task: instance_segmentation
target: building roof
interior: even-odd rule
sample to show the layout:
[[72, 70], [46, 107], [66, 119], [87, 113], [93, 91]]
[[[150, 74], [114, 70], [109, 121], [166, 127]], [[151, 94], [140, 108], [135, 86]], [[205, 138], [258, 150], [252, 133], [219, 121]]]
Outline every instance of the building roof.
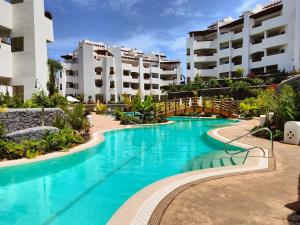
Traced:
[[244, 18], [242, 17], [234, 21], [228, 23], [220, 27], [221, 28], [228, 28], [236, 26], [244, 23]]
[[206, 35], [210, 34], [215, 33], [218, 31], [216, 30], [206, 29], [208, 30], [196, 31], [192, 31], [188, 33], [191, 35], [198, 35], [199, 36]]
[[96, 52], [96, 53], [100, 55], [105, 55], [112, 56], [114, 55], [107, 50], [103, 49], [99, 49], [94, 51]]
[[265, 7], [265, 9], [257, 13], [250, 16], [251, 18], [255, 19], [271, 14], [276, 12], [282, 10], [283, 6], [280, 2], [279, 3], [275, 3], [271, 5]]
[[181, 62], [176, 60], [172, 61], [174, 60], [171, 60], [167, 61], [162, 61], [159, 63], [164, 64], [168, 64], [181, 63]]

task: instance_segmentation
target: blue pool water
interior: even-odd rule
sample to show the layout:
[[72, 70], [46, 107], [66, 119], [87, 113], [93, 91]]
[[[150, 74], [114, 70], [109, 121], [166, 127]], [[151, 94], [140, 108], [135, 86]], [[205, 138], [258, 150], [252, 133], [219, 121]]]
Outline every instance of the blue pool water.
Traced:
[[105, 224], [113, 214], [127, 199], [147, 185], [166, 177], [180, 173], [188, 161], [197, 156], [222, 148], [222, 144], [208, 139], [206, 135], [207, 131], [232, 121], [224, 119], [208, 120], [174, 119], [178, 121], [174, 124], [106, 132], [105, 137], [105, 142], [88, 150], [61, 158], [14, 167], [0, 169], [0, 225], [7, 225], [100, 225]]

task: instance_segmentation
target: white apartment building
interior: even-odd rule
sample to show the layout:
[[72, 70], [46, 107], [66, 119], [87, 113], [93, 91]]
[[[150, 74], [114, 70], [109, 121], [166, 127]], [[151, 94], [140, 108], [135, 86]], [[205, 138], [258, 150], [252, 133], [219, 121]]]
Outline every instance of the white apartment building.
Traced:
[[239, 67], [244, 69], [244, 77], [251, 73], [258, 74], [269, 73], [280, 70], [292, 71], [300, 69], [300, 0], [283, 0], [281, 1], [274, 1], [267, 5], [255, 10], [245, 12], [236, 20], [228, 18], [213, 24], [205, 30], [190, 32], [187, 42], [187, 81], [192, 80], [197, 74], [203, 77], [212, 78], [236, 77], [236, 71]]
[[163, 88], [171, 84], [179, 84], [181, 80], [182, 74], [181, 63], [178, 61], [167, 60], [165, 54], [157, 53], [146, 54], [138, 50], [122, 47], [112, 46], [99, 42], [95, 42], [84, 40], [79, 42], [78, 48], [72, 53], [61, 57], [64, 59], [63, 70], [59, 76], [59, 89], [61, 94], [65, 96], [77, 96], [83, 93], [86, 102], [91, 95], [93, 101], [97, 100], [107, 102], [119, 102], [124, 94], [131, 96], [135, 96], [139, 90], [142, 97], [149, 96], [153, 96], [159, 99], [163, 94]]
[[26, 99], [30, 98], [36, 87], [46, 89], [46, 84], [48, 80], [48, 70], [47, 61], [48, 57], [47, 50], [47, 42], [54, 42], [52, 17], [51, 13], [44, 10], [44, 0], [0, 0], [0, 93], [8, 93], [11, 95], [16, 95]]

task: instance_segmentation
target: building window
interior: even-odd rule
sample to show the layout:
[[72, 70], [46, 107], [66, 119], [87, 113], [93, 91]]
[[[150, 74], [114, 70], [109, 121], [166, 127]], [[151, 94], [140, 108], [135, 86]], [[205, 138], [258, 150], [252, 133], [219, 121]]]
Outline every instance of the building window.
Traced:
[[130, 71], [128, 70], [123, 70], [123, 75], [125, 76], [129, 76], [130, 75]]
[[110, 101], [115, 101], [115, 95], [110, 95]]
[[187, 48], [187, 54], [186, 52], [187, 56], [190, 56], [190, 48]]
[[69, 76], [74, 76], [74, 71], [70, 70], [66, 70], [66, 75]]
[[190, 63], [187, 63], [187, 70], [188, 70], [192, 69], [190, 67]]
[[60, 84], [60, 90], [62, 90], [62, 84]]
[[152, 78], [157, 79], [159, 78], [159, 74], [155, 73], [152, 73]]
[[187, 77], [187, 83], [190, 83], [191, 80], [190, 77]]
[[130, 83], [126, 82], [124, 82], [123, 85], [124, 88], [130, 88]]
[[67, 88], [74, 88], [74, 83], [70, 82], [67, 82], [66, 85]]
[[153, 84], [152, 87], [154, 89], [159, 89], [159, 85], [157, 84]]
[[110, 73], [111, 75], [114, 74], [114, 67], [110, 67]]
[[62, 78], [62, 71], [60, 71], [60, 78]]
[[110, 88], [115, 88], [115, 84], [114, 81], [111, 81], [110, 84]]
[[103, 81], [101, 80], [95, 80], [95, 86], [99, 88], [101, 88], [103, 85]]
[[24, 51], [24, 37], [13, 37], [15, 38], [11, 38], [11, 51], [14, 52], [20, 52]]
[[102, 68], [100, 67], [96, 67], [95, 69], [96, 75], [101, 75], [102, 73]]

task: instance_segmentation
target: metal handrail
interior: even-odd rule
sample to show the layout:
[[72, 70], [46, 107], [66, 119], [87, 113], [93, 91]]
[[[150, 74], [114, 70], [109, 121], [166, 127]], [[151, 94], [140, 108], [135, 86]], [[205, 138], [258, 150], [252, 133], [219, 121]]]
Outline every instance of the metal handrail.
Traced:
[[227, 148], [228, 145], [232, 143], [249, 135], [253, 135], [254, 134], [265, 130], [265, 131], [269, 132], [271, 139], [271, 146], [272, 156], [270, 158], [274, 157], [273, 156], [274, 150], [274, 144], [273, 135], [270, 129], [268, 128], [261, 128], [259, 129], [251, 132], [234, 139], [224, 144], [224, 151], [229, 155], [236, 155], [247, 151], [248, 153], [251, 150], [256, 149], [260, 149], [263, 153], [265, 158], [266, 154], [265, 150], [261, 147], [256, 146], [246, 149], [245, 150], [233, 153], [230, 153]]

